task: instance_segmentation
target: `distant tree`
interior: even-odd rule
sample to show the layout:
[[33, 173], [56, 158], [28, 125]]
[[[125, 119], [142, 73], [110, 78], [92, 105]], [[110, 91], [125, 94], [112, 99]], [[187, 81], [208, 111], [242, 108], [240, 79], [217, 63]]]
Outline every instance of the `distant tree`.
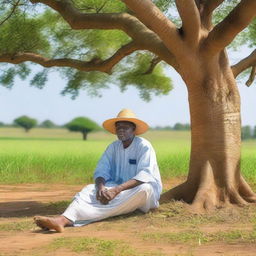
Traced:
[[151, 129], [155, 130], [172, 130], [172, 127], [170, 126], [157, 126]]
[[170, 126], [166, 126], [165, 125], [164, 130], [172, 130], [172, 127]]
[[53, 128], [57, 126], [50, 120], [46, 120], [44, 121], [40, 124], [40, 127], [49, 128]]
[[0, 127], [2, 127], [6, 125], [2, 122], [0, 122]]
[[190, 126], [191, 125], [187, 124], [176, 123], [173, 128], [173, 130], [190, 130]]
[[250, 139], [252, 137], [252, 133], [251, 128], [248, 124], [247, 126], [243, 126], [242, 128], [241, 135], [242, 140]]
[[182, 130], [182, 124], [180, 123], [176, 123], [173, 128], [175, 130]]
[[24, 115], [24, 116], [19, 117], [16, 119], [14, 121], [15, 124], [24, 128], [27, 133], [29, 130], [37, 125], [37, 120]]
[[190, 124], [184, 124], [184, 130], [190, 130], [191, 128]]
[[66, 125], [67, 128], [71, 131], [77, 131], [82, 133], [83, 135], [83, 140], [86, 140], [87, 138], [88, 133], [96, 130], [100, 130], [100, 128], [97, 123], [88, 118], [84, 117], [78, 117], [74, 119], [67, 124]]
[[256, 139], [256, 126], [254, 126], [253, 133], [252, 137], [255, 139]]

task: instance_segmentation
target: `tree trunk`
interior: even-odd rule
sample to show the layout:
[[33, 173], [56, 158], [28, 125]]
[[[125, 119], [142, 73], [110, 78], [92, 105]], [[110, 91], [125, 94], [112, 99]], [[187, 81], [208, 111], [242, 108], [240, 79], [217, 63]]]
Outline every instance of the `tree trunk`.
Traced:
[[256, 197], [248, 185], [240, 174], [240, 157], [241, 135], [240, 104], [240, 98], [236, 83], [229, 67], [225, 65], [215, 62], [216, 65], [205, 63], [199, 67], [205, 67], [201, 71], [202, 79], [193, 81], [193, 77], [187, 80], [191, 121], [191, 150], [189, 172], [186, 182], [170, 190], [162, 195], [160, 202], [164, 203], [172, 199], [181, 200], [191, 204], [196, 212], [225, 206], [231, 204], [237, 204], [242, 205], [256, 201]]
[[83, 140], [87, 140], [87, 134], [89, 133], [86, 132], [81, 133], [83, 134]]

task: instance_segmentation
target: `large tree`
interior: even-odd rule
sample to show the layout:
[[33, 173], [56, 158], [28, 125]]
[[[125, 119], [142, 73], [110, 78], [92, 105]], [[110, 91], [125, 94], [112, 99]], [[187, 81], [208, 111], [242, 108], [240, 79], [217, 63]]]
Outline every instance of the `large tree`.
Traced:
[[[179, 73], [187, 86], [191, 120], [191, 153], [188, 177], [184, 183], [163, 194], [162, 202], [176, 199], [191, 203], [196, 210], [202, 210], [234, 204], [242, 205], [256, 201], [256, 197], [240, 173], [240, 151], [241, 137], [240, 98], [235, 78], [241, 73], [251, 67], [251, 74], [247, 84], [251, 84], [255, 78], [256, 50], [243, 60], [231, 66], [225, 48], [230, 45], [241, 31], [248, 34], [240, 38], [245, 44], [249, 39], [251, 46], [255, 45], [255, 30], [256, 0], [229, 0], [154, 0], [110, 0], [5, 0], [0, 10], [3, 18], [0, 22], [1, 44], [0, 62], [20, 65], [5, 68], [1, 78], [3, 84], [10, 87], [16, 74], [25, 79], [29, 72], [27, 61], [37, 63], [46, 68], [35, 75], [31, 83], [40, 87], [45, 83], [48, 68], [55, 67], [69, 80], [63, 93], [70, 93], [75, 97], [81, 88], [87, 88], [90, 93], [95, 94], [98, 89], [112, 82], [117, 82], [123, 90], [129, 85], [135, 85], [143, 98], [148, 99], [152, 91], [156, 93], [167, 93], [171, 88], [170, 79], [166, 77], [162, 69], [163, 63], [172, 67]], [[179, 17], [172, 11], [176, 7]], [[38, 8], [31, 9], [30, 3]]]

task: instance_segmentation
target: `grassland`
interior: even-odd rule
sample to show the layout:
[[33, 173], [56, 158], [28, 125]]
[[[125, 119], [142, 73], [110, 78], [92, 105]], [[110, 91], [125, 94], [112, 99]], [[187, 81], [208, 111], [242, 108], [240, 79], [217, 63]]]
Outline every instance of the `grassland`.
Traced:
[[[71, 194], [71, 187], [76, 187], [92, 181], [92, 174], [99, 158], [106, 147], [116, 137], [103, 132], [93, 133], [89, 135], [88, 141], [82, 141], [80, 133], [71, 133], [63, 129], [35, 129], [27, 134], [20, 129], [6, 129], [0, 128], [0, 172], [2, 184], [20, 184], [18, 185], [1, 185], [3, 200], [0, 204], [2, 216], [0, 220], [0, 256], [12, 256], [16, 255], [33, 256], [54, 256], [58, 255], [69, 256], [83, 255], [98, 256], [130, 256], [134, 255], [143, 256], [192, 255], [198, 256], [237, 255], [255, 255], [256, 245], [256, 224], [255, 205], [222, 209], [203, 215], [192, 215], [183, 202], [172, 202], [162, 205], [157, 209], [146, 214], [137, 212], [122, 216], [115, 217], [83, 227], [66, 229], [65, 233], [55, 234], [50, 231], [39, 231], [33, 224], [32, 216], [36, 214], [43, 215], [57, 215], [63, 212], [69, 203], [71, 196], [62, 193], [66, 190]], [[177, 184], [186, 176], [189, 162], [190, 140], [190, 132], [150, 131], [143, 136], [151, 141], [156, 151], [163, 180], [175, 177]], [[255, 188], [256, 180], [255, 174], [256, 158], [256, 141], [245, 141], [242, 147], [242, 171], [244, 175]], [[65, 185], [48, 186], [48, 183], [65, 183]], [[46, 183], [42, 184], [21, 184], [18, 183]], [[12, 196], [4, 199], [7, 194]], [[42, 200], [47, 197], [48, 201]]]
[[[55, 183], [82, 184], [91, 182], [93, 172], [98, 160], [108, 144], [115, 140], [115, 136], [109, 134], [104, 132], [100, 132], [89, 134], [87, 141], [83, 141], [80, 133], [73, 133], [63, 129], [34, 129], [27, 133], [18, 128], [0, 128], [0, 155], [1, 159], [0, 164], [0, 183], [4, 184], [33, 183]], [[180, 176], [186, 176], [188, 168], [190, 145], [190, 136], [189, 132], [160, 131], [150, 131], [143, 136], [152, 142], [156, 152], [160, 169], [163, 179]], [[242, 152], [242, 171], [246, 178], [252, 183], [256, 183], [255, 171], [256, 161], [256, 141], [248, 141], [243, 143]]]

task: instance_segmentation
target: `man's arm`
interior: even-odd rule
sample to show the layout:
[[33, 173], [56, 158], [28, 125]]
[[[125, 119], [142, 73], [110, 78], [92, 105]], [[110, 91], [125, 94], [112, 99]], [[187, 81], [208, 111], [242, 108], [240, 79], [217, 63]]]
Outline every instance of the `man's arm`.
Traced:
[[143, 183], [143, 182], [133, 179], [131, 179], [124, 183], [112, 188], [108, 190], [103, 190], [103, 196], [107, 199], [107, 203], [112, 200], [121, 192], [125, 190], [127, 190], [135, 187]]
[[102, 177], [97, 177], [95, 181], [95, 185], [97, 190], [96, 197], [97, 200], [101, 200], [102, 196], [103, 196], [102, 194], [105, 189], [105, 179]]

